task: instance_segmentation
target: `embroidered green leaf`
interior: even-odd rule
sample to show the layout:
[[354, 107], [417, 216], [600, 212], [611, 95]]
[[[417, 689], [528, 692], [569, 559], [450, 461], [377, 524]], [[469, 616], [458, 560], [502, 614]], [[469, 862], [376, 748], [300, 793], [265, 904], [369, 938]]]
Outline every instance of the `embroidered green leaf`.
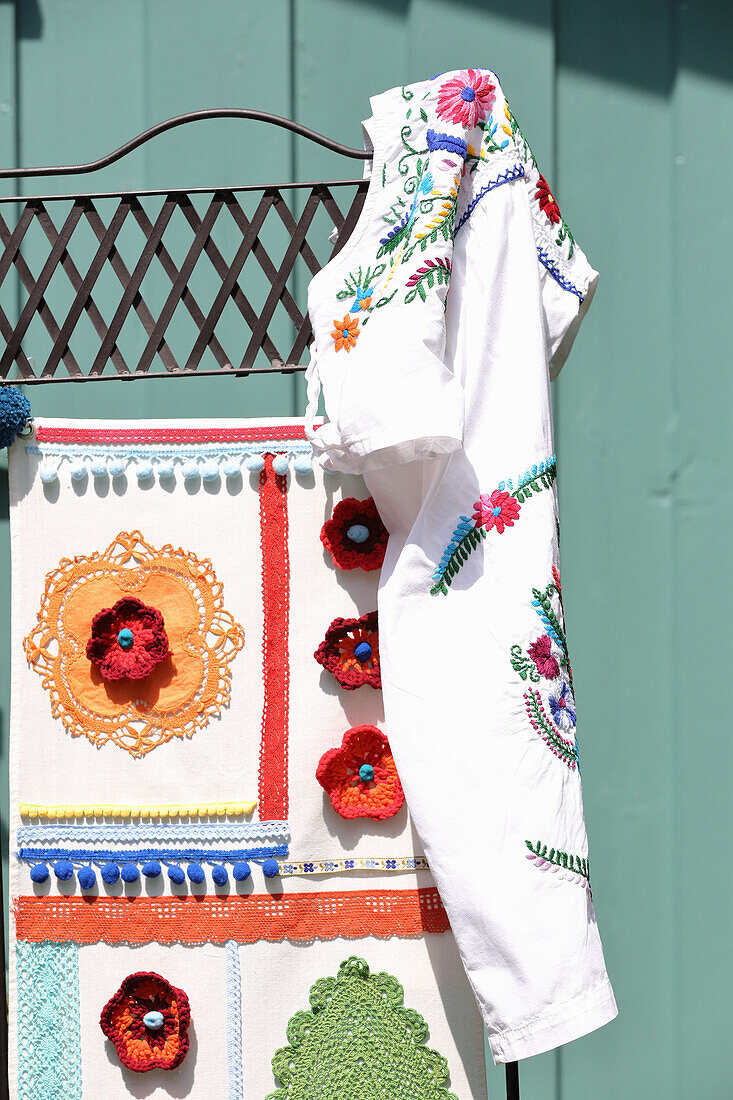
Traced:
[[427, 115], [426, 111], [422, 108], [420, 110], [420, 114], [423, 121], [427, 121], [428, 116]]
[[589, 886], [590, 883], [590, 864], [588, 858], [570, 854], [563, 851], [550, 848], [548, 853], [547, 845], [538, 840], [534, 845], [530, 840], [525, 840], [525, 844], [531, 854], [535, 858], [535, 862], [540, 861], [540, 867], [543, 862], [571, 872], [583, 878]]
[[529, 678], [529, 680], [536, 683], [540, 681], [540, 676], [532, 659], [527, 655], [519, 644], [515, 643], [511, 648], [511, 664], [514, 670], [520, 675], [521, 679], [525, 681]]
[[436, 285], [449, 284], [451, 273], [451, 261], [440, 257], [433, 260], [429, 259], [408, 278], [405, 285], [408, 290], [404, 300], [407, 305], [415, 300], [418, 295], [424, 303], [427, 297], [426, 288], [431, 289]]

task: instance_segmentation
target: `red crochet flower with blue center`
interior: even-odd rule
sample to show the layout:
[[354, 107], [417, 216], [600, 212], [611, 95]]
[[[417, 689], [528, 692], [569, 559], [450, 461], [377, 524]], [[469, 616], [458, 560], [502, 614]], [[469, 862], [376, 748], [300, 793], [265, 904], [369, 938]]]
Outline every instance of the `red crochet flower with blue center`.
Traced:
[[150, 676], [156, 667], [171, 656], [162, 613], [156, 609], [148, 606], [135, 597], [123, 597], [110, 609], [104, 609], [95, 615], [86, 649], [86, 656], [99, 670], [103, 678], [108, 681], [131, 680], [143, 680]]
[[346, 730], [341, 747], [328, 750], [320, 760], [316, 773], [317, 780], [329, 795], [335, 811], [344, 818], [368, 817], [379, 820], [394, 816], [404, 803], [404, 795], [387, 738], [375, 726], [363, 725]]
[[378, 633], [378, 616], [376, 610], [356, 619], [337, 618], [332, 622], [314, 656], [322, 666], [333, 674], [341, 686], [348, 690], [354, 690], [367, 684], [374, 688], [381, 688]]
[[388, 539], [388, 533], [378, 513], [374, 500], [370, 498], [361, 501], [354, 498], [347, 498], [337, 503], [330, 518], [323, 526], [320, 537], [324, 546], [330, 553], [337, 568], [348, 570], [359, 568], [369, 571], [380, 569], [383, 563]]
[[145, 1072], [155, 1069], [171, 1070], [180, 1065], [189, 1049], [190, 1006], [186, 993], [172, 985], [156, 972], [138, 972], [128, 976], [102, 1010], [100, 1023], [103, 1033], [114, 1043], [119, 1059], [124, 1066], [137, 1072]]

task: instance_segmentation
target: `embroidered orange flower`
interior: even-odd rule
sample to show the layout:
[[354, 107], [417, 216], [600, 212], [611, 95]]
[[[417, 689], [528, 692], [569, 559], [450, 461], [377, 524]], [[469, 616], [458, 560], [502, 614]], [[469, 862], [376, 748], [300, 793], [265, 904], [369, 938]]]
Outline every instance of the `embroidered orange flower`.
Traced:
[[404, 795], [387, 738], [375, 726], [363, 725], [346, 730], [341, 746], [327, 751], [320, 760], [316, 773], [317, 780], [330, 796], [334, 810], [343, 818], [369, 817], [375, 819], [386, 819], [395, 815], [404, 803]]
[[353, 319], [347, 314], [341, 322], [334, 318], [333, 323], [335, 327], [331, 334], [334, 340], [336, 352], [344, 349], [348, 352], [355, 346], [359, 332], [358, 319]]
[[333, 674], [341, 686], [348, 690], [354, 690], [367, 684], [374, 688], [381, 688], [381, 676], [379, 659], [378, 618], [376, 610], [356, 619], [336, 618], [329, 627], [323, 640], [314, 655], [317, 662]]
[[189, 1048], [190, 1007], [187, 995], [154, 972], [139, 972], [128, 976], [102, 1010], [100, 1023], [103, 1033], [114, 1043], [120, 1062], [129, 1069], [140, 1072], [156, 1069], [171, 1070], [181, 1064]]
[[[111, 741], [138, 758], [174, 737], [191, 737], [229, 702], [232, 660], [245, 643], [242, 628], [223, 607], [223, 590], [209, 561], [168, 545], [158, 550], [144, 541], [139, 531], [121, 533], [104, 551], [64, 560], [48, 575], [37, 623], [24, 642], [26, 656], [50, 694], [52, 715], [60, 719], [72, 736], [85, 736], [98, 747]], [[154, 665], [145, 679], [106, 679], [86, 649], [100, 608], [112, 608], [133, 598], [145, 609], [155, 609], [164, 623], [169, 652], [164, 660]], [[126, 627], [133, 635], [137, 626]]]

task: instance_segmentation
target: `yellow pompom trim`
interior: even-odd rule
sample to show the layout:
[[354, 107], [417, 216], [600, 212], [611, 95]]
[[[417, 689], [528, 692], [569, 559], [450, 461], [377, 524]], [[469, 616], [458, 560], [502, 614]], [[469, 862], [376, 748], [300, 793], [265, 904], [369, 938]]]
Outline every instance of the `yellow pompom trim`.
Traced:
[[20, 814], [24, 817], [54, 820], [89, 817], [134, 818], [147, 819], [181, 817], [216, 817], [246, 815], [251, 813], [257, 805], [256, 800], [237, 802], [183, 803], [140, 805], [95, 804], [37, 804], [24, 802], [20, 802]]

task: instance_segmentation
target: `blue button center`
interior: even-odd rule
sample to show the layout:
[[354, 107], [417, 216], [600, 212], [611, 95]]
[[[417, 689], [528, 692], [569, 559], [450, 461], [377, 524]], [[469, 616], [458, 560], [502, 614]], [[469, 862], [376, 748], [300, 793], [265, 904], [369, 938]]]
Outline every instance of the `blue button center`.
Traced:
[[354, 654], [358, 661], [363, 664], [367, 662], [372, 656], [373, 651], [371, 645], [366, 642], [362, 642], [355, 647]]
[[359, 776], [361, 781], [366, 783], [374, 781], [374, 769], [371, 764], [365, 763], [359, 768]]
[[117, 640], [121, 648], [128, 651], [132, 646], [134, 642], [134, 637], [132, 631], [128, 628], [124, 628], [119, 632]]
[[466, 86], [461, 90], [461, 96], [464, 101], [471, 102], [475, 100], [475, 91], [472, 87]]
[[497, 516], [501, 514], [501, 508], [497, 506], [492, 509], [492, 515]]
[[164, 1025], [164, 1018], [162, 1013], [158, 1011], [149, 1011], [144, 1015], [143, 1020], [144, 1026], [150, 1030], [158, 1030]]
[[354, 524], [348, 528], [346, 533], [349, 540], [355, 543], [360, 544], [366, 542], [369, 537], [369, 529], [365, 526], [361, 524]]

